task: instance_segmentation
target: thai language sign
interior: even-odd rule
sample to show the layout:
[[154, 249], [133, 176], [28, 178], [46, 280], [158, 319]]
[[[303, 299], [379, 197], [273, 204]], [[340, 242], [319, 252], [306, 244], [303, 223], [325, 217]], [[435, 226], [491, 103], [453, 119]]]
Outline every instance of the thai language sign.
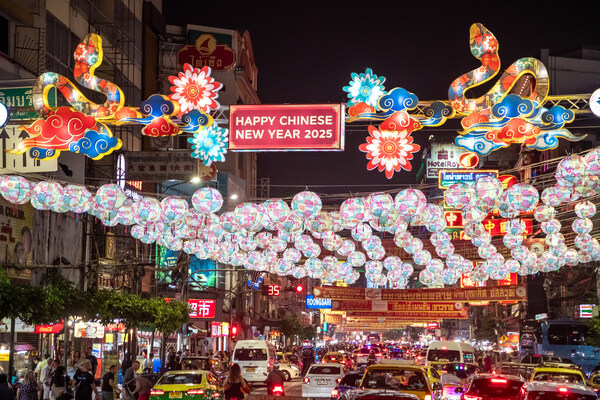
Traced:
[[432, 302], [389, 301], [349, 300], [334, 300], [332, 303], [332, 310], [346, 311], [347, 317], [389, 317], [406, 318], [410, 319], [428, 317], [438, 318], [461, 319], [468, 318], [468, 312], [461, 302], [454, 303]]
[[230, 122], [229, 149], [233, 151], [287, 151], [344, 150], [344, 109], [342, 104], [317, 104], [315, 105], [230, 105]]
[[453, 302], [488, 301], [525, 300], [527, 293], [525, 286], [511, 285], [510, 286], [465, 288], [414, 289], [370, 289], [354, 287], [315, 287], [313, 290], [315, 298], [329, 298], [333, 301], [340, 300], [381, 300], [414, 301]]
[[459, 182], [474, 182], [478, 179], [485, 176], [491, 176], [498, 177], [498, 170], [477, 170], [467, 169], [465, 170], [439, 170], [438, 184], [440, 189], [444, 189], [447, 188], [453, 184]]

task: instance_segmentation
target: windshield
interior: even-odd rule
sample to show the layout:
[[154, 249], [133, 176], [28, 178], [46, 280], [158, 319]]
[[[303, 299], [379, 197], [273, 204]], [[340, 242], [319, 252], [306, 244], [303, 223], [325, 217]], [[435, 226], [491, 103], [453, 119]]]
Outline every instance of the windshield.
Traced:
[[437, 368], [449, 374], [455, 375], [457, 377], [461, 379], [465, 379], [471, 375], [480, 371], [480, 369], [473, 365], [467, 365], [460, 363], [448, 363], [450, 364], [445, 364]]
[[164, 374], [157, 384], [158, 385], [183, 384], [202, 384], [202, 374]]
[[345, 386], [358, 386], [362, 377], [362, 375], [360, 374], [346, 374], [342, 379], [340, 383], [340, 385]]
[[493, 378], [491, 379], [475, 379], [471, 385], [467, 392], [469, 395], [486, 396], [494, 397], [499, 396], [516, 396], [519, 392], [524, 382], [511, 380], [500, 378]]
[[595, 384], [600, 384], [600, 376], [596, 376], [592, 379], [592, 383]]
[[424, 391], [428, 390], [427, 383], [423, 373], [419, 371], [396, 369], [381, 369], [377, 368], [366, 372], [361, 385], [366, 389], [380, 389], [418, 391]]
[[340, 373], [340, 367], [336, 366], [312, 366], [308, 372], [308, 374], [319, 375], [339, 375]]
[[363, 347], [360, 351], [360, 353], [365, 354], [370, 354], [370, 351], [373, 350], [376, 354], [380, 352], [379, 348], [374, 346], [372, 347]]
[[442, 360], [453, 361], [460, 361], [460, 351], [456, 350], [430, 349], [427, 355], [427, 361], [438, 361]]
[[535, 374], [533, 380], [536, 381], [558, 382], [565, 383], [575, 383], [584, 384], [582, 376], [579, 374], [572, 373], [554, 372], [542, 372]]
[[234, 359], [237, 361], [266, 361], [268, 357], [267, 356], [267, 349], [248, 349], [242, 348], [240, 349], [236, 349], [234, 355]]

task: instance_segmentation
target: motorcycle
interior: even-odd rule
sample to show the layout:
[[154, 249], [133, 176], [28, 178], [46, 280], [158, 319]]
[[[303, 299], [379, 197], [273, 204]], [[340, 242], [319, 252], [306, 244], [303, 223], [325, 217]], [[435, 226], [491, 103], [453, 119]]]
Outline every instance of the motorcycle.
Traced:
[[278, 396], [285, 397], [284, 387], [283, 384], [274, 384], [269, 388], [270, 390], [268, 391], [272, 392], [268, 395], [277, 397]]

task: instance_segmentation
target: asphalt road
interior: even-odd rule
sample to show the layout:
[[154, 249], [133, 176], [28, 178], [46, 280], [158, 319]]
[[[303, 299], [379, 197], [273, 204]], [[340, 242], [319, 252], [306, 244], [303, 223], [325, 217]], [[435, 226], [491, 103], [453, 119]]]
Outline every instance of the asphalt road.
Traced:
[[[292, 381], [284, 383], [284, 387], [285, 397], [287, 398], [291, 397], [302, 398], [302, 378], [293, 378]], [[253, 385], [252, 390], [249, 396], [248, 395], [248, 400], [259, 400], [273, 397], [267, 396], [267, 390], [266, 386], [262, 385], [261, 386]]]

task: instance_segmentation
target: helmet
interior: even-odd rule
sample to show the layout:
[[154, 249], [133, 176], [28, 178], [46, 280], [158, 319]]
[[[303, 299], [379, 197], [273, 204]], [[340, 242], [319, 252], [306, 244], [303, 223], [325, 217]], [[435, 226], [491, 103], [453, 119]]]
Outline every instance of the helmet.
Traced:
[[275, 370], [279, 370], [280, 365], [278, 364], [280, 363], [275, 363], [274, 362], [273, 367]]

